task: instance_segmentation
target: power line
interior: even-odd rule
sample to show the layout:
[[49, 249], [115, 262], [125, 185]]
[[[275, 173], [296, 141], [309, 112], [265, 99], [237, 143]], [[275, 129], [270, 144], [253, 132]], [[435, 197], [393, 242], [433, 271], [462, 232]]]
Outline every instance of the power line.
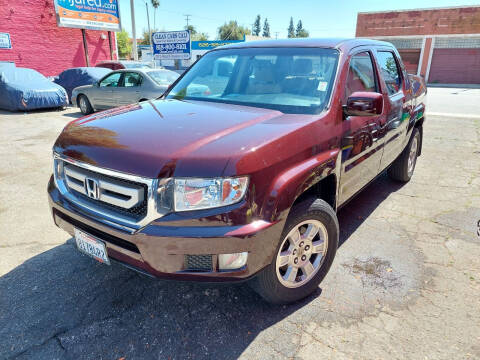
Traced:
[[192, 16], [189, 14], [184, 14], [183, 16], [185, 17], [186, 22], [186, 26], [188, 29], [189, 23], [189, 18]]

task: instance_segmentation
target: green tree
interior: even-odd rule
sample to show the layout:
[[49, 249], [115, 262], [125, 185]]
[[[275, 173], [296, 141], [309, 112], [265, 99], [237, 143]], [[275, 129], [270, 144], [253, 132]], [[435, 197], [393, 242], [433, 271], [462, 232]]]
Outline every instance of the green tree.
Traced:
[[160, 1], [158, 0], [151, 0], [151, 3], [154, 9], [154, 21], [153, 28], [156, 28], [156, 15], [157, 9], [160, 5]]
[[237, 21], [232, 20], [218, 28], [218, 34], [220, 40], [243, 40], [245, 35], [250, 35], [251, 31], [247, 28], [238, 25]]
[[288, 38], [294, 38], [295, 36], [295, 29], [293, 21], [293, 17], [291, 17], [289, 26], [287, 30], [288, 30]]
[[265, 37], [270, 37], [270, 27], [268, 21], [268, 20], [266, 17], [265, 19], [263, 28], [263, 32], [262, 36]]
[[[141, 39], [139, 43], [141, 45], [150, 45], [150, 34], [148, 30], [149, 29], [143, 29], [142, 35]], [[157, 29], [152, 29], [152, 33], [160, 31]]]
[[257, 16], [254, 23], [253, 28], [253, 35], [258, 36], [260, 35], [261, 27], [261, 19], [260, 15], [257, 15]]
[[208, 35], [209, 34], [201, 32], [203, 33], [197, 33], [193, 35], [192, 36], [192, 41], [204, 41], [208, 40]]
[[309, 36], [309, 32], [303, 28], [303, 25], [301, 20], [299, 20], [297, 24], [296, 31], [296, 37], [303, 38], [307, 37]]
[[203, 32], [201, 33], [197, 32], [197, 31], [193, 25], [187, 25], [189, 26], [185, 26], [185, 30], [189, 30], [190, 32], [192, 42], [193, 41], [203, 41], [208, 40], [208, 34]]
[[130, 56], [132, 51], [132, 47], [128, 33], [124, 30], [121, 30], [123, 31], [117, 33], [117, 37], [118, 53], [119, 58], [126, 58]]

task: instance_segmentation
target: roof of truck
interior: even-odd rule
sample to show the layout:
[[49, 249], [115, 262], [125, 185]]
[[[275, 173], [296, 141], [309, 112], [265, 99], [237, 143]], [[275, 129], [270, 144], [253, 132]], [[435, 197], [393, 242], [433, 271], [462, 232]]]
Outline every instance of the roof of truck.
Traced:
[[340, 48], [345, 50], [363, 45], [374, 45], [393, 46], [390, 43], [382, 41], [360, 38], [290, 38], [292, 39], [269, 40], [261, 40], [235, 43], [219, 47], [219, 49], [234, 48], [281, 47], [309, 47], [332, 48]]

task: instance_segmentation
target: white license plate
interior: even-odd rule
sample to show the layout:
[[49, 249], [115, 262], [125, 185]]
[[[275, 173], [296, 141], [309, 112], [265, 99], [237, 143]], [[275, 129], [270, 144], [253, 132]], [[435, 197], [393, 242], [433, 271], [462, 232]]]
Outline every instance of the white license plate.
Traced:
[[79, 230], [75, 228], [75, 237], [78, 250], [92, 257], [98, 261], [106, 264], [110, 265], [105, 244], [100, 240], [89, 234]]

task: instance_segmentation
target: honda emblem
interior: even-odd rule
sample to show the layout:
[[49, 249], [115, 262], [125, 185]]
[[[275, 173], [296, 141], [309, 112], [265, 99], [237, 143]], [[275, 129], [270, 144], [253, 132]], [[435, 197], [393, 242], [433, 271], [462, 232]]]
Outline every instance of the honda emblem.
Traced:
[[97, 180], [89, 178], [85, 178], [85, 188], [86, 194], [89, 198], [93, 199], [98, 200], [100, 195], [99, 190], [99, 184]]

